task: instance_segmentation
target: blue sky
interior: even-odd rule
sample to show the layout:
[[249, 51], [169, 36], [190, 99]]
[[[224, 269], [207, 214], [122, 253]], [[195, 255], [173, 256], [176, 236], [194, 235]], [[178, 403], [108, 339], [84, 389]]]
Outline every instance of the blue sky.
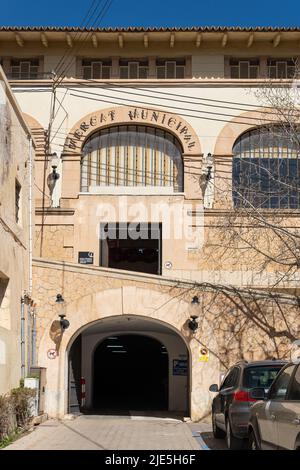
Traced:
[[[300, 26], [300, 0], [248, 0], [194, 0], [113, 0], [111, 7], [102, 21], [97, 21], [95, 26], [124, 26], [206, 26]], [[1, 9], [0, 24], [6, 26], [10, 25], [17, 26], [33, 25], [40, 26], [80, 26], [93, 0], [10, 0], [1, 2]], [[94, 0], [96, 5], [100, 0]], [[102, 0], [101, 4], [105, 4], [105, 0]]]

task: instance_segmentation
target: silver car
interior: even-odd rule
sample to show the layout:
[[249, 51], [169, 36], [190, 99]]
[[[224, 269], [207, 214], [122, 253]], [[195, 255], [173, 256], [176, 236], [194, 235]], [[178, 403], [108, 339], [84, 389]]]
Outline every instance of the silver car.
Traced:
[[262, 388], [256, 388], [251, 391], [251, 396], [256, 399], [260, 399], [251, 408], [249, 427], [249, 447], [254, 450], [258, 449], [275, 449], [300, 450], [300, 364], [291, 363], [285, 366], [277, 376], [267, 394]]

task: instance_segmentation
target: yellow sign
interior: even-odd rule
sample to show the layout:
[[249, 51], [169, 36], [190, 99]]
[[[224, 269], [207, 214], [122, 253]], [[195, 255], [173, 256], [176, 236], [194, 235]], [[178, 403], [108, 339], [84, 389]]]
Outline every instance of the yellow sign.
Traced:
[[209, 350], [208, 352], [207, 348], [202, 347], [200, 350], [200, 362], [208, 362], [209, 360]]

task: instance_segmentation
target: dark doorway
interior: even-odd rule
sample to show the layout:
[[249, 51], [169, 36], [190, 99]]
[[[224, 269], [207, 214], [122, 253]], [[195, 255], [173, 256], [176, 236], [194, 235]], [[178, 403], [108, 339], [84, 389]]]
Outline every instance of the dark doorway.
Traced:
[[114, 410], [168, 410], [168, 354], [166, 348], [158, 341], [150, 337], [138, 335], [121, 335], [108, 337], [99, 344], [94, 354], [94, 385], [93, 404], [95, 409], [103, 410], [107, 409]]
[[105, 224], [101, 224], [100, 265], [103, 266], [117, 269], [141, 272], [152, 274], [161, 274], [161, 224], [157, 223], [109, 223]]

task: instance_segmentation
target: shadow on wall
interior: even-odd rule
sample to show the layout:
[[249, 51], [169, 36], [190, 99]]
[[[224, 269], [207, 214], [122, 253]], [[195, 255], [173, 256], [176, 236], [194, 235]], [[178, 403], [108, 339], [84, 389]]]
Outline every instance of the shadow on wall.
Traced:
[[63, 335], [63, 332], [60, 321], [58, 320], [54, 320], [51, 326], [49, 335], [52, 341], [54, 342], [56, 351], [57, 351], [57, 355], [59, 355], [59, 352]]

